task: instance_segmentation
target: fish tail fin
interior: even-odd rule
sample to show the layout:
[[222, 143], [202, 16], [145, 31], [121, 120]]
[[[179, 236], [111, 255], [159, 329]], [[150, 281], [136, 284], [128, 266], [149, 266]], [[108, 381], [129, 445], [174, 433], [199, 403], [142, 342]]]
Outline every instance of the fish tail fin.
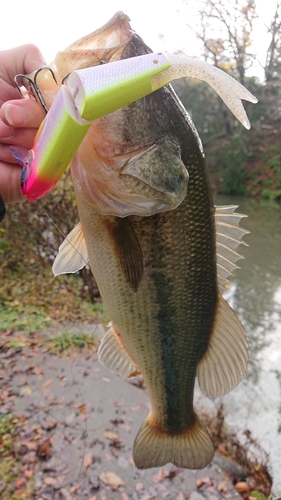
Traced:
[[134, 442], [133, 457], [136, 466], [140, 469], [144, 469], [163, 466], [167, 463], [172, 463], [178, 467], [190, 469], [198, 469], [203, 468], [211, 462], [214, 454], [214, 448], [210, 436], [196, 415], [194, 424], [183, 432], [176, 434], [172, 434], [160, 429], [153, 421], [151, 412], [142, 425]]

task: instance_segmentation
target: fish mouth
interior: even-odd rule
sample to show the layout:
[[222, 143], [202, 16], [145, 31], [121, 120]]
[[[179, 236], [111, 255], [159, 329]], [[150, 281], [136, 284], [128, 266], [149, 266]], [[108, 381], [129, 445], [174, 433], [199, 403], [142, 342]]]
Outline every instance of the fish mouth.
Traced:
[[[124, 49], [130, 41], [134, 32], [131, 28], [130, 23], [130, 19], [123, 11], [118, 11], [105, 25], [82, 38], [78, 40], [57, 54], [53, 62], [47, 65], [46, 69], [51, 71], [35, 71], [25, 76], [27, 81], [33, 83], [36, 79], [36, 83], [47, 109], [50, 107], [62, 84], [70, 73], [76, 70], [87, 68], [114, 61], [121, 60]], [[30, 86], [26, 86], [26, 90], [30, 93]], [[38, 68], [43, 70], [46, 68]]]
[[121, 11], [118, 11], [105, 25], [75, 42], [57, 55], [55, 61], [56, 68], [62, 80], [68, 73], [76, 70], [114, 61], [121, 59], [122, 52], [124, 48], [130, 40], [133, 32], [129, 24], [130, 18]]

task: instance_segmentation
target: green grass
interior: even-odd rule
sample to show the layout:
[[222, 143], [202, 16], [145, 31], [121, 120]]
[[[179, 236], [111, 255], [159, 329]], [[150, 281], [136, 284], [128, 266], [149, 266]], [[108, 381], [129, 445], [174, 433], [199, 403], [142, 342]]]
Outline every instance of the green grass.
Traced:
[[0, 305], [0, 331], [9, 330], [15, 331], [16, 330], [23, 330], [29, 333], [32, 333], [43, 328], [45, 328], [51, 324], [51, 317], [47, 314], [40, 311], [34, 306], [24, 307], [17, 303], [14, 303], [14, 305]]
[[32, 478], [26, 480], [26, 487], [21, 490], [15, 490], [16, 480], [21, 476], [20, 463], [19, 458], [17, 458], [15, 453], [16, 439], [18, 432], [18, 426], [19, 420], [9, 413], [0, 416], [0, 480], [4, 487], [1, 491], [1, 500], [11, 500], [15, 499], [30, 500], [32, 495], [34, 482]]
[[0, 417], [0, 456], [6, 456], [12, 451], [13, 447], [13, 438], [17, 431], [16, 423], [17, 424], [19, 420], [15, 418], [10, 414], [5, 414]]
[[76, 333], [71, 331], [69, 332], [64, 332], [48, 339], [46, 339], [46, 345], [48, 345], [51, 351], [57, 354], [61, 354], [69, 350], [82, 348], [89, 349], [96, 346], [97, 342], [94, 336], [90, 336], [86, 334], [80, 333]]
[[5, 485], [3, 491], [1, 491], [1, 500], [30, 500], [34, 491], [33, 486], [34, 482], [33, 479], [27, 479], [27, 488], [20, 490], [15, 490], [14, 487], [16, 481], [19, 477], [20, 473], [20, 469], [19, 462], [15, 458], [9, 457], [8, 459], [0, 460], [0, 478], [2, 481], [2, 477]]

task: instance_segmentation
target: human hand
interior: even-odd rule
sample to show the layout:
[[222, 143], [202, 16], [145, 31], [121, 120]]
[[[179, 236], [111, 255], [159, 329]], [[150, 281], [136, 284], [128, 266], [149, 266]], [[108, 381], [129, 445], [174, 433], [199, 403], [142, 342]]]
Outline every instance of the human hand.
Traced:
[[38, 102], [32, 99], [19, 98], [19, 93], [14, 83], [14, 76], [19, 73], [23, 74], [27, 74], [45, 65], [45, 62], [42, 55], [36, 46], [29, 44], [0, 52], [0, 198], [6, 203], [12, 203], [23, 200], [23, 197], [20, 192], [20, 176], [22, 167], [18, 165], [9, 148], [10, 145], [23, 147], [30, 149], [39, 126], [45, 115], [43, 108]]

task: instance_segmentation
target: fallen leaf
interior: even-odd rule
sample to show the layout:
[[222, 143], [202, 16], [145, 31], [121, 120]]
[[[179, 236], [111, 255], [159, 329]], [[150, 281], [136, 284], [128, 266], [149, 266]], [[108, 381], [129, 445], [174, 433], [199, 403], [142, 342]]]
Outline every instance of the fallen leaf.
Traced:
[[77, 409], [82, 413], [86, 413], [86, 405], [84, 404], [82, 404], [78, 406]]
[[111, 447], [111, 452], [114, 457], [117, 458], [119, 457], [119, 454], [117, 450], [113, 447]]
[[111, 431], [105, 430], [107, 431], [103, 431], [105, 432], [103, 433], [106, 438], [110, 440], [117, 440], [119, 439], [119, 435], [118, 434]]
[[55, 486], [57, 485], [57, 481], [56, 478], [49, 476], [48, 476], [43, 479], [43, 480], [45, 484]]
[[84, 459], [83, 464], [85, 468], [87, 468], [92, 464], [93, 460], [93, 456], [91, 451], [90, 451], [85, 455]]
[[223, 455], [226, 456], [230, 455], [229, 454], [229, 453], [226, 447], [225, 443], [220, 443], [218, 447], [218, 452]]
[[21, 378], [17, 383], [18, 387], [24, 386], [26, 383], [27, 385], [28, 379], [25, 375], [25, 377], [21, 377]]
[[39, 366], [35, 366], [32, 370], [32, 373], [36, 375], [44, 374], [44, 368]]
[[28, 478], [29, 478], [33, 477], [34, 473], [34, 471], [29, 469], [27, 469], [24, 471], [24, 475]]
[[44, 384], [42, 386], [43, 389], [45, 389], [51, 385], [54, 380], [54, 378], [53, 380], [52, 378], [44, 382]]
[[16, 489], [21, 488], [24, 484], [25, 486], [25, 478], [21, 477], [17, 479], [15, 485]]
[[13, 492], [13, 498], [16, 499], [22, 499], [26, 498], [26, 490], [24, 489], [18, 489]]
[[57, 422], [53, 421], [48, 421], [42, 424], [42, 425], [45, 429], [49, 431], [50, 430], [51, 430], [57, 426]]
[[72, 486], [69, 491], [70, 491], [71, 495], [73, 493], [76, 493], [80, 487], [80, 485], [78, 484], [73, 486]]
[[104, 472], [99, 475], [99, 479], [104, 483], [114, 487], [116, 486], [118, 487], [125, 484], [121, 478], [114, 473], [112, 472]]
[[165, 474], [164, 469], [159, 469], [157, 473], [152, 477], [152, 481], [155, 483], [158, 483], [163, 481], [165, 477]]
[[131, 426], [127, 424], [119, 424], [119, 427], [125, 430], [129, 433], [131, 432]]
[[39, 458], [47, 460], [52, 457], [51, 446], [51, 441], [49, 437], [42, 442], [38, 444], [37, 454], [39, 457]]
[[143, 483], [139, 482], [137, 482], [136, 485], [136, 487], [135, 487], [138, 492], [142, 491], [144, 488]]
[[221, 493], [226, 493], [228, 490], [228, 485], [225, 481], [221, 483], [218, 486], [218, 491], [223, 492]]
[[37, 461], [37, 460], [36, 456], [34, 452], [30, 452], [26, 454], [23, 458], [23, 463], [33, 463]]
[[245, 493], [250, 491], [250, 487], [248, 483], [245, 481], [240, 481], [242, 482], [237, 482], [235, 485], [236, 490], [240, 493]]
[[30, 396], [32, 393], [32, 388], [29, 386], [25, 386], [20, 389], [20, 395], [23, 396]]
[[131, 408], [132, 411], [136, 411], [140, 409], [141, 407], [140, 403], [139, 405], [132, 407]]
[[28, 448], [28, 449], [32, 451], [36, 451], [38, 447], [38, 443], [33, 441], [27, 442], [24, 441], [22, 444]]
[[177, 497], [176, 500], [184, 500], [184, 496], [182, 492], [180, 492]]
[[196, 481], [196, 487], [199, 488], [202, 486], [210, 483], [210, 479], [208, 478], [201, 478], [197, 480]]

